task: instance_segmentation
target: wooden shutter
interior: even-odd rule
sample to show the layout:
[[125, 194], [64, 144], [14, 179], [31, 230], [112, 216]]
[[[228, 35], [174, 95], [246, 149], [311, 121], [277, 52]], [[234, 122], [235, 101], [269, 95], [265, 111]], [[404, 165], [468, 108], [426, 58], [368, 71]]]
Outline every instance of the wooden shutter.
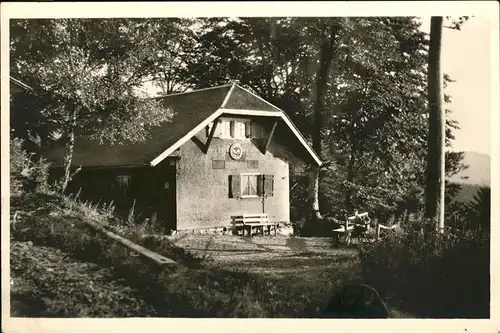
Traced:
[[233, 198], [240, 198], [241, 196], [241, 179], [240, 175], [231, 175], [229, 176], [230, 188], [230, 197]]
[[264, 195], [269, 197], [272, 196], [273, 196], [274, 186], [274, 175], [264, 175], [264, 185], [263, 183], [264, 191]]
[[259, 196], [263, 196], [264, 194], [264, 175], [258, 175], [257, 178], [257, 195]]
[[244, 123], [245, 127], [245, 136], [246, 138], [250, 138], [252, 134], [251, 131], [251, 122], [246, 122]]
[[230, 137], [233, 138], [235, 137], [235, 121], [233, 120], [231, 121], [230, 122]]

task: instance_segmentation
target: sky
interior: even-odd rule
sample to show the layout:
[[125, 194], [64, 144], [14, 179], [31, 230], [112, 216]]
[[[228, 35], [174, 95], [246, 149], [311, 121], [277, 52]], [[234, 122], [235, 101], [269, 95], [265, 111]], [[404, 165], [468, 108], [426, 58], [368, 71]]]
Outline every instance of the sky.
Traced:
[[[479, 16], [470, 18], [462, 27], [461, 31], [443, 28], [441, 66], [443, 73], [448, 73], [455, 82], [450, 84], [445, 91], [452, 98], [451, 103], [448, 107], [452, 110], [451, 118], [459, 122], [460, 130], [455, 131], [455, 139], [453, 143], [453, 150], [464, 151], [474, 151], [490, 155], [491, 90], [491, 39], [492, 23], [487, 19]], [[430, 17], [422, 18], [422, 30], [428, 33], [430, 28]], [[445, 20], [444, 25], [447, 25]]]

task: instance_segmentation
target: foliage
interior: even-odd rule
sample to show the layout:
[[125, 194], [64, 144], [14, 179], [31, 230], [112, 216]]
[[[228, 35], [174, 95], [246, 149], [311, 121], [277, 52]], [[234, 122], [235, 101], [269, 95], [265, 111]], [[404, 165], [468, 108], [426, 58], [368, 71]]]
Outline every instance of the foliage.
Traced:
[[148, 39], [147, 47], [150, 53], [154, 56], [154, 60], [151, 65], [148, 76], [151, 80], [154, 86], [161, 89], [161, 94], [168, 94], [182, 92], [186, 91], [188, 87], [187, 81], [184, 77], [186, 68], [188, 64], [194, 62], [199, 56], [195, 47], [197, 41], [194, 33], [192, 27], [196, 20], [188, 18], [153, 18], [149, 20], [149, 29], [148, 36], [153, 37]]
[[29, 154], [26, 150], [23, 149], [23, 140], [16, 138], [10, 138], [10, 196], [21, 196], [27, 191], [45, 191], [51, 189], [48, 183], [49, 165], [45, 160], [41, 159], [37, 161], [33, 161], [33, 154]]
[[38, 108], [41, 123], [55, 127], [62, 135], [62, 139], [66, 142], [65, 173], [62, 189], [66, 187], [69, 180], [71, 162], [75, 141], [75, 135], [85, 135], [114, 143], [126, 140], [134, 142], [145, 140], [148, 127], [157, 125], [169, 119], [170, 114], [161, 108], [156, 100], [141, 98], [140, 88], [153, 60], [148, 48], [148, 22], [141, 20], [117, 19], [51, 19], [29, 20], [11, 20], [11, 41], [10, 45], [11, 73], [34, 88], [38, 97]]
[[360, 251], [364, 280], [375, 287], [380, 293], [401, 302], [401, 308], [423, 317], [472, 318], [483, 318], [489, 316], [489, 238], [488, 234], [469, 231], [451, 230], [441, 234], [432, 229], [422, 232], [421, 226], [429, 225], [423, 218], [415, 216], [404, 222], [407, 228], [403, 231], [386, 236], [380, 241], [362, 247]]
[[457, 18], [453, 18], [448, 16], [446, 18], [447, 20], [451, 20], [450, 24], [447, 26], [444, 27], [446, 28], [458, 30], [461, 30], [462, 27], [465, 22], [468, 21], [470, 17], [468, 16], [461, 16]]
[[43, 124], [39, 113], [37, 112], [37, 108], [40, 102], [39, 98], [36, 94], [29, 92], [23, 92], [19, 93], [11, 94], [10, 103], [10, 135], [23, 141], [22, 148], [31, 153], [38, 153], [42, 149], [47, 147], [51, 141], [55, 140], [55, 135], [52, 124]]
[[137, 90], [142, 84], [142, 78], [151, 59], [146, 47], [148, 40], [143, 34], [148, 32], [146, 22], [136, 20], [108, 19], [80, 19], [76, 20], [13, 20], [12, 27], [11, 56], [12, 72], [36, 89], [39, 95], [43, 95], [46, 105], [42, 106], [42, 120], [56, 122], [64, 132], [70, 125], [69, 113], [77, 112], [77, 129], [79, 134], [96, 135], [114, 141], [121, 139], [133, 140], [141, 140], [145, 128], [166, 119], [164, 111], [154, 107], [154, 100], [140, 99]]
[[[419, 29], [419, 23], [412, 18], [347, 18], [334, 21], [324, 18], [215, 18], [200, 20], [201, 26], [195, 32], [199, 42], [195, 47], [199, 56], [185, 67], [187, 82], [194, 87], [204, 87], [225, 83], [230, 79], [236, 79], [288, 113], [302, 131], [310, 137], [318, 131], [312, 127], [314, 104], [317, 92], [315, 87], [318, 77], [320, 46], [324, 39], [321, 35], [321, 29], [334, 23], [339, 26], [331, 52], [333, 59], [328, 78], [328, 88], [325, 92], [325, 106], [322, 112], [321, 138], [322, 147], [319, 151], [327, 165], [321, 172], [319, 197], [322, 213], [329, 213], [330, 208], [342, 207], [349, 210], [354, 206], [362, 210], [393, 212], [414, 187], [422, 187], [424, 179], [427, 128], [426, 73], [428, 39]], [[459, 172], [461, 154], [451, 153], [447, 157], [447, 174]], [[450, 118], [447, 122], [447, 141], [449, 145], [458, 124]], [[299, 182], [294, 193], [306, 193], [302, 177]], [[295, 207], [298, 212], [304, 209]]]
[[[59, 126], [67, 124], [69, 110], [56, 108], [62, 100], [71, 101], [70, 105], [82, 106], [76, 115], [82, 119], [75, 126], [79, 132], [108, 140], [141, 139], [148, 122], [155, 123], [168, 116], [145, 104], [142, 112], [135, 93], [145, 80], [150, 80], [165, 93], [170, 93], [222, 84], [234, 79], [284, 110], [308, 138], [317, 137], [316, 149], [326, 163], [320, 174], [319, 199], [322, 213], [330, 213], [330, 207], [348, 209], [354, 208], [383, 213], [394, 212], [414, 188], [423, 186], [425, 143], [427, 132], [425, 75], [428, 39], [419, 29], [419, 23], [413, 17], [397, 18], [312, 18], [292, 17], [274, 18], [239, 18], [68, 20], [16, 20], [12, 25], [11, 61], [14, 73], [31, 85], [38, 88], [54, 102], [43, 109], [42, 123], [55, 118]], [[332, 60], [330, 68], [326, 67], [326, 88], [323, 94], [317, 90], [320, 70], [321, 51], [327, 36], [327, 27], [337, 27], [336, 33], [330, 36], [331, 47], [323, 54]], [[454, 174], [462, 167], [460, 154], [450, 153], [447, 157], [447, 174]], [[447, 145], [451, 144], [458, 123], [447, 119]], [[324, 106], [318, 114], [314, 112], [318, 94], [324, 95]], [[137, 121], [137, 112], [144, 113], [143, 121]], [[306, 193], [301, 184], [295, 193]], [[319, 130], [312, 126], [319, 121]], [[72, 72], [70, 58], [75, 65]]]
[[467, 221], [466, 226], [469, 229], [478, 230], [489, 233], [490, 232], [491, 216], [491, 187], [481, 186], [478, 190], [472, 199], [464, 205], [463, 214], [465, 218], [465, 221]]

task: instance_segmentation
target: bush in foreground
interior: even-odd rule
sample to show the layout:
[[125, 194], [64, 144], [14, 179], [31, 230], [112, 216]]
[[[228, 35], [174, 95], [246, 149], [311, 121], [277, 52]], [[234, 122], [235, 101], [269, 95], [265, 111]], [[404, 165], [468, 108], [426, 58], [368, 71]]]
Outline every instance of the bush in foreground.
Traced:
[[49, 173], [49, 166], [48, 162], [42, 159], [36, 160], [38, 161], [33, 160], [33, 155], [23, 149], [23, 140], [16, 138], [10, 138], [10, 186], [11, 196], [19, 196], [29, 191], [45, 191], [49, 189], [48, 179]]
[[[407, 228], [405, 232], [399, 232], [388, 235], [380, 241], [363, 246], [360, 250], [360, 255], [364, 280], [383, 294], [401, 302], [401, 308], [414, 313], [422, 317], [461, 318], [482, 318], [489, 317], [489, 263], [489, 236], [485, 233], [467, 231], [448, 231], [442, 234], [436, 232], [422, 233], [419, 228]], [[418, 225], [420, 221], [412, 221], [414, 225]]]

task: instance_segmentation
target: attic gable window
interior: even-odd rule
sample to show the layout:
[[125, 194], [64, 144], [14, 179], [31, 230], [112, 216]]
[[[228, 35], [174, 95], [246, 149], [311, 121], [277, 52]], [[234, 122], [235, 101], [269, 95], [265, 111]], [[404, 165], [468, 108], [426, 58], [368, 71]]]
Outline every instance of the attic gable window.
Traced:
[[[216, 131], [215, 130], [214, 137], [225, 139], [246, 139], [251, 137], [251, 123], [249, 120], [233, 119], [223, 119], [219, 121]], [[212, 128], [213, 122], [207, 126], [206, 132], [208, 136]]]

